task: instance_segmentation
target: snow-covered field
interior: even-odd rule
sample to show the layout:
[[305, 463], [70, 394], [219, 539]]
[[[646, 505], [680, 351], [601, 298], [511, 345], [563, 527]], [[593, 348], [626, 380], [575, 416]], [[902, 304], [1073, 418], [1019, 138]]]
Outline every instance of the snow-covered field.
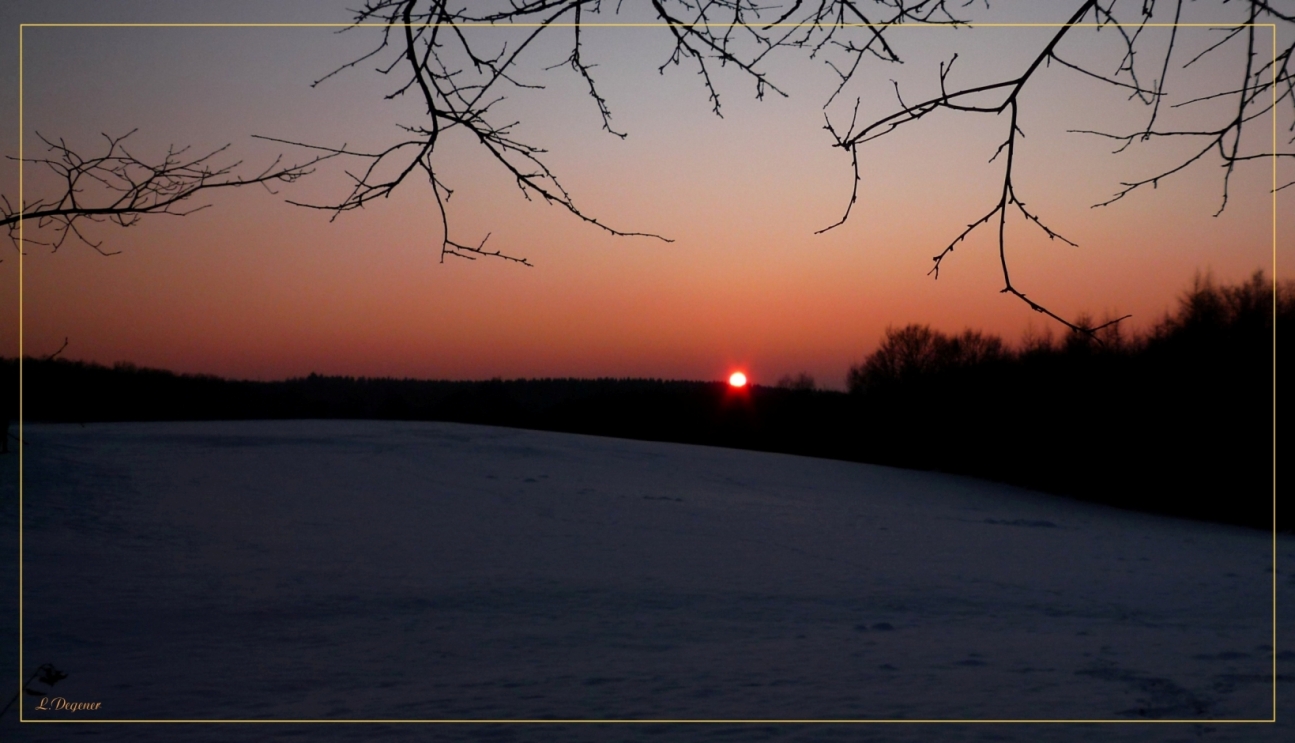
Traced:
[[[962, 477], [770, 454], [441, 423], [296, 421], [26, 426], [24, 649], [28, 669], [47, 661], [70, 674], [54, 691], [70, 701], [101, 702], [98, 712], [25, 712], [27, 719], [1019, 719], [1267, 719], [1272, 711], [1272, 543], [1266, 533], [1118, 511]], [[1295, 624], [1286, 610], [1279, 628], [1279, 724], [947, 725], [672, 724], [668, 725], [18, 725], [14, 709], [0, 719], [0, 738], [23, 740], [638, 740], [980, 740], [1295, 741], [1291, 676], [1295, 663]], [[1, 674], [6, 702], [17, 683], [17, 456], [0, 457]], [[1295, 538], [1279, 539], [1279, 602], [1295, 599]]]

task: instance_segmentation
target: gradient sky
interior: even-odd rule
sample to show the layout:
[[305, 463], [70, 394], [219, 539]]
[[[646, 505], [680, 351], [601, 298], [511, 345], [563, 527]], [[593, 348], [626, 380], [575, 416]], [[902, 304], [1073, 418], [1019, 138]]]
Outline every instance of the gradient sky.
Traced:
[[[835, 81], [822, 62], [786, 53], [766, 69], [792, 97], [754, 100], [753, 84], [727, 69], [717, 76], [725, 118], [712, 114], [694, 67], [657, 71], [671, 45], [662, 29], [590, 29], [584, 50], [626, 141], [601, 132], [596, 108], [570, 69], [542, 70], [568, 55], [570, 32], [556, 32], [523, 61], [522, 77], [547, 89], [512, 93], [500, 111], [520, 120], [518, 135], [551, 151], [550, 162], [583, 210], [620, 229], [658, 232], [676, 241], [611, 237], [554, 207], [527, 201], [498, 169], [464, 141], [446, 140], [441, 167], [455, 194], [450, 204], [453, 236], [529, 257], [532, 268], [492, 260], [439, 262], [439, 226], [426, 184], [413, 181], [390, 199], [336, 219], [282, 201], [339, 199], [346, 186], [336, 167], [274, 195], [253, 189], [215, 195], [212, 208], [184, 218], [153, 217], [126, 231], [103, 226], [93, 232], [119, 254], [108, 258], [71, 241], [56, 253], [34, 246], [24, 260], [24, 343], [27, 354], [49, 354], [68, 338], [65, 357], [265, 380], [318, 373], [448, 378], [611, 376], [718, 379], [739, 364], [760, 384], [803, 370], [832, 388], [878, 343], [887, 326], [921, 321], [950, 332], [973, 326], [1015, 339], [1025, 330], [1061, 329], [1003, 294], [993, 230], [981, 229], [947, 261], [938, 282], [926, 275], [933, 255], [996, 202], [1002, 164], [986, 162], [1005, 134], [1006, 117], [937, 115], [865, 147], [860, 199], [848, 224], [823, 236], [812, 233], [838, 219], [849, 197], [850, 162], [824, 132], [822, 106]], [[98, 134], [140, 130], [131, 140], [139, 155], [157, 155], [171, 142], [211, 149], [225, 144], [250, 166], [304, 154], [250, 139], [255, 134], [365, 147], [397, 140], [396, 123], [420, 123], [416, 107], [381, 100], [394, 84], [365, 65], [311, 89], [311, 81], [369, 49], [376, 37], [363, 30], [339, 36], [322, 29], [39, 28], [24, 35], [24, 121], [29, 157], [35, 131], [93, 149]], [[1062, 315], [1132, 313], [1139, 328], [1161, 317], [1199, 270], [1230, 282], [1272, 267], [1270, 164], [1259, 160], [1236, 173], [1228, 209], [1216, 219], [1222, 173], [1214, 160], [1102, 210], [1089, 207], [1185, 151], [1172, 142], [1112, 156], [1110, 144], [1066, 129], [1135, 130], [1148, 110], [1112, 90], [1056, 67], [1042, 72], [1023, 101], [1018, 193], [1049, 225], [1081, 247], [1053, 243], [1019, 218], [1009, 222], [1009, 253], [1016, 286]], [[954, 83], [976, 83], [1017, 68], [1050, 36], [1050, 29], [944, 29], [896, 28], [903, 66], [874, 63], [830, 114], [843, 121], [858, 95], [861, 119], [889, 115], [896, 105], [889, 79], [898, 79], [908, 101], [935, 90], [937, 61], [960, 52]], [[347, 3], [15, 3], [0, 11], [4, 32], [16, 40], [19, 22], [345, 22]], [[17, 354], [19, 261], [11, 248], [0, 263], [0, 353]], [[3, 60], [4, 153], [18, 154], [17, 50]], [[1114, 69], [1112, 37], [1084, 31], [1060, 47], [1067, 57]], [[1173, 73], [1182, 98], [1229, 86], [1226, 54], [1214, 66]], [[995, 4], [996, 20], [1064, 21], [1069, 3]], [[1279, 223], [1278, 275], [1285, 278], [1295, 244]], [[1183, 30], [1182, 49], [1203, 49], [1215, 34]], [[17, 194], [17, 169], [7, 161], [0, 173], [5, 195]], [[1203, 2], [1194, 20], [1214, 20], [1233, 9]], [[1278, 214], [1291, 211], [1294, 188], [1279, 193]], [[1270, 119], [1253, 127], [1266, 140]], [[1291, 125], [1288, 104], [1278, 125]]]

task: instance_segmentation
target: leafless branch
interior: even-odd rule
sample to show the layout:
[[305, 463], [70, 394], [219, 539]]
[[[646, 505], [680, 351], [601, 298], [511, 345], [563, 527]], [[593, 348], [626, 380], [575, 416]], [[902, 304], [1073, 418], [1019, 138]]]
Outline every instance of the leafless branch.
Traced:
[[[1006, 236], [1007, 212], [1013, 206], [1027, 219], [1042, 229], [1049, 238], [1076, 245], [1044, 224], [1039, 217], [1028, 211], [1017, 195], [1013, 183], [1017, 138], [1021, 133], [1018, 123], [1020, 93], [1043, 64], [1055, 57], [1054, 50], [1062, 39], [1093, 10], [1097, 0], [1087, 0], [1055, 34], [1019, 76], [998, 82], [950, 91], [946, 82], [957, 56], [941, 64], [939, 72], [940, 95], [911, 105], [904, 102], [896, 83], [896, 93], [899, 103], [897, 112], [858, 128], [853, 119], [845, 134], [838, 134], [829, 121], [828, 130], [835, 138], [835, 146], [850, 151], [857, 181], [857, 150], [860, 145], [889, 133], [906, 124], [942, 109], [968, 113], [1009, 114], [1007, 136], [989, 161], [1005, 153], [1005, 163], [999, 200], [986, 214], [970, 224], [947, 246], [933, 257], [932, 275], [937, 278], [944, 259], [978, 227], [997, 217], [999, 256], [1004, 285], [1002, 292], [1016, 296], [1034, 310], [1059, 321], [1074, 331], [1092, 334], [1093, 330], [1065, 319], [1028, 297], [1013, 284], [1008, 266]], [[1002, 101], [995, 105], [970, 103], [989, 93], [1003, 93]], [[856, 198], [853, 193], [845, 214], [847, 218]], [[839, 226], [845, 222], [844, 218], [824, 230]]]
[[[1272, 63], [1257, 62], [1257, 24], [1274, 18], [1290, 23], [1285, 14], [1258, 0], [1248, 3], [1246, 17], [1227, 31], [1226, 37], [1187, 60], [1186, 68], [1238, 38], [1246, 40], [1244, 64], [1235, 90], [1208, 94], [1171, 105], [1179, 107], [1230, 96], [1236, 99], [1232, 118], [1215, 129], [1199, 131], [1159, 128], [1159, 116], [1167, 98], [1166, 81], [1176, 46], [1181, 42], [1177, 25], [1171, 27], [1167, 45], [1153, 53], [1158, 75], [1140, 77], [1141, 62], [1134, 63], [1145, 43], [1142, 32], [1153, 19], [1155, 0], [1142, 2], [1136, 22], [1121, 22], [1114, 10], [1118, 0], [1076, 2], [1076, 9], [1019, 74], [995, 82], [950, 89], [949, 78], [956, 56], [939, 68], [939, 95], [908, 104], [897, 87], [898, 107], [892, 114], [860, 124], [857, 105], [849, 126], [842, 131], [828, 121], [826, 126], [835, 147], [849, 151], [854, 179], [844, 217], [819, 232], [830, 230], [844, 224], [857, 200], [859, 173], [859, 147], [939, 110], [970, 114], [1008, 114], [1007, 134], [990, 159], [990, 163], [1005, 155], [1000, 197], [989, 211], [974, 221], [933, 258], [932, 276], [938, 277], [943, 260], [978, 227], [997, 218], [999, 255], [1004, 285], [1002, 291], [1023, 300], [1032, 309], [1056, 319], [1073, 330], [1091, 335], [1098, 329], [1065, 320], [1028, 297], [1013, 284], [1008, 268], [1006, 236], [1007, 211], [1012, 207], [1051, 238], [1075, 245], [1042, 222], [1018, 197], [1013, 181], [1021, 93], [1042, 67], [1051, 63], [1128, 92], [1151, 108], [1146, 126], [1134, 133], [1118, 135], [1094, 131], [1083, 132], [1118, 140], [1120, 153], [1135, 144], [1170, 137], [1203, 137], [1205, 145], [1188, 157], [1154, 175], [1121, 183], [1121, 190], [1097, 207], [1111, 204], [1134, 191], [1180, 173], [1215, 152], [1223, 168], [1221, 213], [1228, 203], [1229, 186], [1237, 164], [1263, 157], [1295, 157], [1293, 152], [1242, 152], [1243, 128], [1258, 117], [1274, 115], [1272, 95], [1277, 85], [1277, 102], [1295, 105], [1295, 77], [1291, 76], [1290, 63], [1295, 46], [1284, 47]], [[1126, 49], [1114, 75], [1104, 74], [1059, 56], [1056, 46], [1086, 19], [1102, 28], [1115, 28]], [[1184, 3], [1176, 0], [1172, 7], [1173, 24], [1179, 24]], [[1148, 77], [1154, 80], [1150, 86], [1140, 82]], [[996, 103], [984, 101], [998, 95]]]
[[[321, 155], [299, 164], [285, 165], [280, 157], [253, 176], [238, 175], [242, 161], [222, 164], [218, 162], [228, 145], [200, 155], [191, 155], [188, 147], [168, 149], [161, 158], [148, 160], [134, 155], [124, 143], [136, 130], [118, 137], [103, 135], [106, 145], [101, 155], [85, 156], [61, 139], [53, 141], [37, 134], [47, 148], [48, 155], [22, 161], [53, 174], [62, 185], [58, 196], [31, 200], [19, 207], [5, 198], [0, 209], [0, 220], [15, 247], [21, 249], [20, 241], [59, 249], [71, 235], [106, 256], [116, 253], [102, 250], [102, 241], [93, 241], [82, 232], [83, 224], [107, 222], [123, 227], [134, 226], [144, 215], [161, 214], [184, 216], [205, 208], [208, 204], [193, 205], [194, 197], [205, 192], [257, 184], [269, 189], [274, 183], [291, 183], [312, 172], [315, 166], [332, 155]], [[20, 240], [20, 224], [29, 226]]]
[[66, 336], [62, 344], [58, 349], [42, 358], [45, 361], [51, 361], [57, 357], [68, 347], [69, 340]]
[[[1027, 208], [1014, 180], [1023, 90], [1039, 86], [1040, 71], [1050, 69], [1106, 84], [1149, 107], [1146, 124], [1127, 134], [1085, 131], [1117, 142], [1117, 153], [1171, 139], [1196, 139], [1201, 146], [1175, 164], [1125, 182], [1102, 207], [1209, 160], [1222, 166], [1222, 212], [1237, 166], [1262, 157], [1292, 157], [1295, 134], [1276, 152], [1257, 152], [1242, 135], [1257, 118], [1295, 111], [1294, 43], [1285, 45], [1271, 62], [1262, 53], [1257, 23], [1295, 24], [1295, 14], [1270, 0], [1241, 0], [1244, 15], [1220, 26], [1221, 37], [1194, 53], [1182, 54], [1185, 35], [1175, 28], [1155, 47], [1149, 28], [1183, 18], [1184, 2], [1070, 0], [1073, 9], [1019, 72], [974, 85], [956, 85], [953, 54], [938, 66], [938, 94], [924, 99], [902, 94], [896, 83], [896, 109], [879, 119], [860, 121], [858, 97], [847, 127], [837, 126], [828, 110], [873, 59], [891, 66], [906, 62], [894, 27], [905, 24], [964, 26], [972, 21], [969, 1], [950, 7], [945, 0], [653, 0], [636, 6], [669, 44], [669, 55], [657, 70], [681, 64], [694, 70], [715, 114], [719, 115], [725, 73], [754, 86], [756, 99], [768, 91], [788, 95], [765, 67], [781, 51], [820, 60], [837, 78], [823, 109], [832, 146], [850, 153], [851, 192], [840, 219], [817, 233], [838, 228], [849, 220], [858, 201], [864, 146], [935, 112], [991, 115], [1006, 123], [1006, 132], [988, 161], [1003, 168], [997, 200], [933, 258], [932, 276], [938, 277], [943, 260], [975, 230], [996, 220], [1004, 291], [1080, 333], [1094, 333], [1088, 322], [1068, 322], [1026, 296], [1010, 279], [1006, 222], [1011, 211], [1056, 240], [1075, 246]], [[238, 176], [239, 163], [216, 165], [225, 147], [196, 157], [174, 147], [155, 163], [133, 156], [120, 138], [107, 137], [107, 153], [85, 158], [61, 140], [44, 140], [50, 155], [27, 161], [60, 178], [60, 195], [17, 206], [3, 199], [3, 222], [16, 246], [18, 222], [30, 222], [39, 228], [25, 241], [39, 244], [42, 226], [56, 250], [70, 235], [109, 255], [81, 229], [86, 222], [109, 221], [129, 227], [146, 213], [188, 214], [207, 205], [194, 205], [192, 196], [207, 189], [294, 181], [326, 161], [348, 180], [346, 189], [320, 204], [292, 198], [288, 203], [329, 212], [333, 220], [425, 179], [428, 205], [440, 222], [440, 257], [490, 257], [531, 265], [505, 248], [486, 250], [489, 237], [465, 239], [453, 234], [448, 203], [454, 191], [440, 166], [450, 132], [457, 148], [466, 142], [515, 184], [523, 198], [550, 204], [611, 235], [669, 240], [655, 233], [617, 228], [581, 208], [549, 163], [547, 150], [523, 136], [518, 122], [505, 118], [503, 102], [518, 91], [545, 91], [530, 73], [545, 70], [579, 77], [606, 132], [624, 140], [630, 133], [612, 127], [612, 106], [595, 80], [596, 52], [586, 45], [589, 24], [620, 14], [623, 4], [589, 0], [363, 0], [349, 28], [380, 26], [380, 36], [369, 50], [315, 79], [313, 86], [369, 65], [391, 82], [385, 98], [411, 97], [418, 101], [417, 120], [399, 125], [387, 143], [371, 148], [314, 144], [289, 136], [261, 137], [309, 154], [302, 165], [285, 166], [279, 159], [255, 176]], [[1167, 81], [1180, 70], [1239, 51], [1243, 62], [1232, 85], [1185, 100], [1170, 97]], [[1082, 33], [1081, 23], [1118, 36], [1118, 61], [1103, 70], [1058, 52], [1059, 44]], [[1169, 110], [1229, 101], [1227, 117], [1194, 129], [1169, 127]], [[572, 29], [566, 58], [537, 60], [539, 37], [563, 34]], [[479, 24], [493, 26], [489, 34], [472, 30]]]

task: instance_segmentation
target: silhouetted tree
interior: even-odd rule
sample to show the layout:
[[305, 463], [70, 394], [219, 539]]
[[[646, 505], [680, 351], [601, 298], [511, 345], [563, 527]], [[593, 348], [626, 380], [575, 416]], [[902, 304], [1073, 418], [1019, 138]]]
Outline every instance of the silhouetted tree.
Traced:
[[[1014, 350], [991, 340], [982, 354], [975, 343], [957, 343], [975, 333], [951, 337], [918, 324], [888, 329], [879, 348], [851, 370], [849, 383], [856, 414], [857, 451], [867, 461], [972, 474], [1127, 507], [1266, 528], [1272, 527], [1273, 465], [1289, 456], [1274, 457], [1274, 425], [1290, 405], [1274, 395], [1274, 356], [1290, 358], [1291, 334], [1274, 335], [1275, 327], [1295, 323], [1295, 281], [1279, 282], [1275, 293], [1271, 281], [1259, 272], [1234, 285], [1218, 285], [1208, 275], [1198, 277], [1174, 311], [1145, 332], [1121, 336], [1118, 342], [1073, 332], [1058, 340], [1036, 335]], [[1280, 505], [1279, 529], [1295, 528], [1289, 509]]]
[[[402, 127], [402, 138], [372, 152], [272, 136], [264, 138], [311, 151], [315, 159], [286, 167], [277, 162], [255, 175], [237, 176], [234, 167], [211, 164], [218, 151], [190, 159], [175, 150], [153, 163], [126, 153], [119, 138], [108, 138], [107, 154], [85, 158], [59, 141], [45, 140], [53, 155], [32, 161], [65, 177], [67, 191], [17, 207], [5, 199], [2, 223], [11, 228], [25, 219], [53, 229], [56, 247], [84, 220], [108, 219], [127, 226], [146, 213], [187, 213], [188, 201], [203, 190], [296, 180], [321, 160], [350, 161], [351, 190], [332, 202], [302, 204], [338, 215], [386, 197], [414, 176], [424, 179], [441, 221], [440, 258], [491, 256], [526, 264], [528, 259], [485, 248], [488, 236], [469, 240], [453, 235], [445, 202], [452, 192], [439, 169], [447, 131], [461, 130], [511, 178], [524, 196], [558, 205], [577, 218], [614, 235], [664, 237], [612, 227], [581, 209], [547, 163], [543, 147], [518, 139], [493, 109], [511, 88], [537, 87], [521, 81], [522, 72], [540, 65], [526, 53], [540, 35], [569, 34], [571, 47], [564, 65], [585, 84], [605, 132], [624, 138], [612, 125], [612, 106], [599, 88], [581, 41], [591, 26], [619, 17], [623, 4], [588, 0], [458, 0], [366, 0], [354, 14], [354, 26], [380, 26], [383, 34], [375, 48], [315, 81], [315, 85], [372, 59], [393, 82], [389, 98], [412, 96], [418, 99], [423, 120]], [[987, 208], [933, 258], [932, 276], [955, 247], [981, 225], [996, 225], [1004, 291], [1072, 329], [1091, 336], [1103, 328], [1063, 319], [1026, 295], [1011, 279], [1006, 248], [1008, 214], [1017, 214], [1051, 238], [1069, 242], [1028, 209], [1013, 177], [1023, 155], [1017, 150], [1022, 92], [1038, 86], [1044, 69], [1112, 85], [1148, 107], [1146, 125], [1129, 132], [1087, 132], [1117, 142], [1120, 152], [1152, 140], [1188, 140], [1200, 145], [1175, 164], [1148, 177], [1125, 181], [1104, 206], [1211, 159], [1223, 167], [1221, 212], [1227, 205], [1230, 180], [1239, 164], [1275, 154], [1245, 149], [1242, 133], [1278, 105], [1295, 107], [1291, 34], [1271, 59], [1268, 25], [1295, 27], [1295, 10], [1268, 0], [1213, 3], [1223, 38], [1183, 60], [1177, 26], [1170, 29], [1168, 45], [1156, 45], [1146, 28], [1181, 21], [1185, 0], [1074, 0], [1055, 19], [1059, 26], [1018, 71], [990, 83], [956, 85], [954, 36], [943, 37], [950, 52], [938, 71], [939, 94], [909, 103], [896, 85], [895, 112], [872, 121], [859, 121], [857, 100], [848, 123], [828, 114], [825, 125], [835, 147], [850, 155], [854, 184], [841, 218], [822, 232], [847, 222], [856, 199], [867, 144], [939, 110], [957, 115], [1003, 115], [1004, 136], [990, 160], [1002, 159], [1002, 180]], [[767, 68], [776, 51], [803, 54], [823, 60], [839, 80], [825, 111], [871, 63], [898, 64], [906, 58], [893, 27], [916, 23], [959, 26], [976, 21], [978, 4], [928, 0], [814, 0], [764, 4], [751, 0], [649, 0], [635, 4], [671, 43], [671, 51], [658, 68], [687, 64], [696, 70], [716, 115], [722, 112], [716, 67], [734, 68], [753, 85], [755, 96], [788, 94]], [[1162, 126], [1171, 68], [1191, 65], [1234, 48], [1242, 50], [1233, 77], [1219, 88], [1171, 105], [1196, 108], [1214, 122], [1191, 131]], [[1077, 61], [1061, 42], [1094, 29], [1118, 36], [1121, 51], [1102, 69]], [[93, 203], [79, 191], [96, 179], [99, 191], [116, 197]], [[512, 29], [513, 39], [468, 31], [476, 25]], [[1213, 105], [1222, 99], [1232, 103], [1217, 113]]]
[[1010, 355], [1001, 338], [969, 329], [958, 335], [950, 337], [925, 325], [911, 324], [898, 329], [888, 327], [880, 347], [862, 363], [851, 367], [847, 376], [847, 387], [852, 392], [862, 392], [894, 383], [914, 380], [942, 372], [988, 364], [1008, 358]]
[[814, 391], [817, 386], [813, 377], [804, 371], [795, 375], [786, 375], [779, 379], [776, 386], [783, 389], [802, 392]]

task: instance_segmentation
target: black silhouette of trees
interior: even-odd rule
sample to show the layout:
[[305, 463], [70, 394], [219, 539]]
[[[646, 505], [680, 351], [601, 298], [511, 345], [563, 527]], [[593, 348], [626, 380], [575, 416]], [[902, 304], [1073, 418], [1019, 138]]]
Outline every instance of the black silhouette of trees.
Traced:
[[[793, 0], [768, 4], [750, 0], [649, 0], [631, 5], [593, 0], [367, 0], [354, 12], [353, 27], [381, 27], [381, 41], [370, 51], [314, 81], [316, 86], [336, 75], [369, 64], [393, 83], [386, 98], [413, 97], [419, 102], [420, 120], [402, 125], [403, 138], [373, 151], [279, 137], [261, 137], [310, 154], [302, 164], [285, 166], [280, 160], [254, 175], [238, 176], [234, 165], [214, 165], [222, 150], [193, 158], [175, 150], [151, 164], [127, 154], [121, 138], [109, 138], [106, 154], [85, 158], [59, 141], [47, 141], [51, 155], [28, 162], [49, 168], [66, 180], [66, 192], [18, 207], [5, 200], [2, 222], [12, 233], [24, 219], [52, 229], [55, 248], [71, 234], [95, 246], [77, 229], [81, 221], [110, 220], [126, 227], [147, 213], [184, 214], [199, 192], [220, 188], [293, 182], [325, 160], [345, 163], [351, 189], [328, 203], [294, 203], [340, 215], [386, 197], [412, 179], [422, 180], [441, 220], [440, 257], [494, 257], [529, 265], [527, 258], [485, 246], [489, 235], [468, 240], [455, 234], [445, 203], [453, 192], [440, 170], [447, 132], [461, 131], [513, 180], [523, 196], [557, 205], [578, 219], [613, 235], [669, 239], [655, 233], [618, 228], [583, 210], [547, 163], [543, 146], [521, 140], [496, 108], [512, 89], [540, 87], [526, 80], [540, 62], [526, 53], [541, 35], [569, 35], [571, 52], [562, 65], [583, 82], [606, 132], [621, 139], [628, 134], [613, 127], [613, 108], [600, 87], [581, 40], [591, 27], [635, 12], [657, 27], [644, 31], [666, 35], [672, 47], [657, 69], [683, 65], [696, 71], [716, 116], [723, 114], [717, 68], [733, 68], [753, 86], [755, 96], [788, 95], [786, 84], [768, 69], [778, 55], [799, 54], [822, 60], [839, 81], [823, 110], [848, 91], [850, 83], [881, 65], [901, 63], [906, 56], [895, 25], [918, 23], [960, 26], [974, 22], [981, 5], [933, 0]], [[1232, 175], [1246, 161], [1295, 156], [1290, 128], [1276, 152], [1248, 150], [1242, 134], [1260, 118], [1295, 109], [1295, 82], [1291, 68], [1295, 11], [1269, 0], [1215, 3], [1220, 38], [1208, 48], [1182, 51], [1176, 25], [1167, 46], [1152, 45], [1147, 29], [1181, 20], [1185, 0], [1075, 0], [1054, 21], [1060, 25], [1020, 70], [997, 81], [962, 87], [954, 84], [955, 52], [938, 69], [939, 94], [909, 103], [896, 83], [894, 112], [873, 121], [859, 121], [857, 99], [849, 122], [824, 114], [831, 145], [849, 155], [855, 179], [840, 219], [819, 232], [839, 227], [851, 217], [870, 143], [937, 111], [1002, 117], [1004, 139], [989, 159], [1002, 165], [1002, 179], [994, 200], [933, 257], [933, 277], [960, 242], [982, 225], [996, 230], [1004, 291], [1075, 331], [1095, 334], [1091, 322], [1065, 319], [1028, 296], [1011, 278], [1007, 251], [1009, 214], [1033, 224], [1050, 238], [1070, 242], [1029, 209], [1016, 184], [1022, 92], [1039, 84], [1040, 71], [1052, 67], [1111, 85], [1148, 106], [1146, 125], [1131, 132], [1087, 131], [1113, 141], [1120, 151], [1162, 140], [1193, 140], [1200, 146], [1170, 168], [1122, 183], [1105, 205], [1199, 165], [1214, 163], [1222, 169], [1220, 213], [1227, 206]], [[1237, 48], [1244, 49], [1230, 85], [1175, 104], [1167, 103], [1167, 82], [1177, 70]], [[1063, 42], [1094, 30], [1119, 35], [1124, 55], [1101, 70], [1073, 60]], [[1201, 106], [1230, 100], [1229, 113], [1203, 129], [1182, 130], [1162, 125], [1167, 106]], [[478, 26], [507, 27], [523, 35], [511, 44], [470, 30]], [[92, 202], [81, 189], [92, 183], [111, 198]], [[1270, 52], [1273, 27], [1282, 32], [1275, 59]]]
[[1009, 350], [1001, 338], [966, 329], [961, 335], [948, 336], [926, 325], [910, 324], [900, 328], [888, 328], [880, 347], [862, 363], [851, 367], [847, 375], [847, 386], [850, 391], [856, 393], [880, 389], [893, 385], [963, 368], [983, 366], [1003, 361], [1009, 357]]

